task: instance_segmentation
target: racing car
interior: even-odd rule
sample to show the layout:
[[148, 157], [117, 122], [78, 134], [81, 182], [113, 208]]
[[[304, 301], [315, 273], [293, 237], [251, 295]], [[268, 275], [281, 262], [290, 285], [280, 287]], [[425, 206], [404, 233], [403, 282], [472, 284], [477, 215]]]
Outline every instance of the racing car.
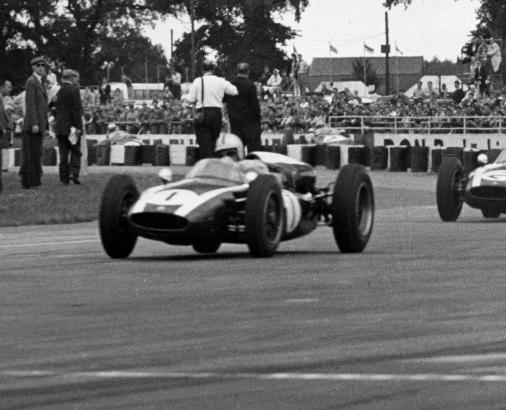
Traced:
[[452, 222], [458, 220], [464, 202], [474, 208], [480, 209], [484, 218], [498, 218], [501, 213], [506, 213], [506, 150], [502, 150], [494, 162], [488, 164], [488, 156], [482, 152], [477, 159], [480, 166], [466, 175], [461, 161], [455, 156], [444, 157], [439, 172], [436, 191], [437, 208], [442, 221]]
[[240, 172], [236, 162], [215, 158], [203, 159], [197, 162], [182, 180], [173, 183], [170, 169], [161, 170], [159, 174], [164, 183], [148, 189], [140, 195], [132, 178], [127, 175], [114, 175], [107, 183], [102, 196], [99, 213], [99, 226], [101, 241], [105, 251], [111, 258], [127, 258], [133, 250], [139, 236], [175, 245], [192, 246], [195, 251], [201, 253], [215, 253], [222, 243], [242, 243], [248, 246], [250, 254], [255, 257], [268, 257], [275, 253], [280, 242], [307, 235], [320, 225], [331, 226], [336, 243], [342, 253], [356, 253], [364, 250], [372, 233], [375, 209], [374, 193], [370, 178], [363, 165], [349, 164], [341, 168], [334, 183], [320, 188], [316, 187], [316, 170], [309, 165], [284, 155], [268, 152], [253, 152], [248, 157], [260, 161], [268, 167], [266, 173], [252, 171]]

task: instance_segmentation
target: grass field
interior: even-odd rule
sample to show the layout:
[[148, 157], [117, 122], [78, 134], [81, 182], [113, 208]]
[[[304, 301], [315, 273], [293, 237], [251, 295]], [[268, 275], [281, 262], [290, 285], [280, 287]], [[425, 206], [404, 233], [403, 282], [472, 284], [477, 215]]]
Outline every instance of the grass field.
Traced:
[[[112, 173], [89, 174], [81, 178], [83, 184], [79, 185], [70, 184], [66, 185], [61, 184], [56, 173], [44, 175], [42, 179], [43, 185], [37, 189], [22, 189], [19, 177], [16, 172], [3, 173], [2, 179], [3, 183], [3, 190], [0, 196], [0, 226], [13, 226], [39, 224], [52, 224], [91, 221], [97, 219], [99, 203], [104, 188]], [[132, 175], [140, 191], [159, 183], [159, 179], [155, 171], [151, 173], [141, 173]]]

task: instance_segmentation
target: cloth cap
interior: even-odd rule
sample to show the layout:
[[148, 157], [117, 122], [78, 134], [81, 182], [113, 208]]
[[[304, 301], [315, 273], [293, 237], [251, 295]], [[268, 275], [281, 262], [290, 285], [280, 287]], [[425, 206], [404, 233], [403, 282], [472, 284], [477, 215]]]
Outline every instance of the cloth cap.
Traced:
[[70, 69], [64, 69], [62, 73], [62, 79], [70, 79], [75, 76], [77, 75], [75, 71]]
[[46, 62], [44, 58], [39, 56], [40, 57], [36, 57], [32, 59], [30, 63], [32, 64], [30, 65], [36, 65], [34, 64], [42, 63], [46, 64]]

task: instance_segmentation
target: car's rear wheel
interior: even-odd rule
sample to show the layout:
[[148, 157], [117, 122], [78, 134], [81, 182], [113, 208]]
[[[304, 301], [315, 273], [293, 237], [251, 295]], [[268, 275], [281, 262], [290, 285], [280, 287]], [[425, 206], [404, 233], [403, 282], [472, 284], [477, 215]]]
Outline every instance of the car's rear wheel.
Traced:
[[375, 206], [373, 187], [369, 176], [364, 167], [358, 164], [348, 164], [341, 168], [337, 177], [334, 188], [331, 207], [332, 215], [332, 227], [335, 240], [341, 252], [348, 253], [355, 253], [362, 252], [369, 240], [372, 232], [374, 222]]
[[437, 181], [436, 193], [437, 207], [441, 219], [446, 222], [452, 222], [457, 220], [461, 212], [463, 204], [463, 200], [462, 196], [464, 179], [464, 172], [463, 165], [457, 157], [453, 156], [445, 157], [444, 156], [440, 169]]
[[487, 218], [491, 218], [491, 219], [495, 218], [499, 218], [500, 214], [500, 212], [487, 208], [486, 208], [481, 209], [481, 210], [483, 217]]
[[115, 175], [108, 182], [103, 192], [99, 212], [99, 228], [102, 245], [107, 255], [113, 258], [124, 258], [128, 257], [134, 248], [137, 240], [137, 234], [134, 232], [127, 219], [128, 211], [138, 199], [139, 193], [132, 178], [126, 175]]
[[245, 221], [246, 239], [251, 255], [257, 257], [265, 257], [272, 256], [275, 252], [280, 243], [284, 228], [284, 209], [280, 184], [273, 175], [258, 175], [256, 179], [251, 182], [248, 192], [245, 210]]
[[199, 253], [207, 254], [211, 254], [217, 252], [217, 251], [221, 245], [221, 243], [216, 241], [197, 241], [192, 244], [194, 250]]

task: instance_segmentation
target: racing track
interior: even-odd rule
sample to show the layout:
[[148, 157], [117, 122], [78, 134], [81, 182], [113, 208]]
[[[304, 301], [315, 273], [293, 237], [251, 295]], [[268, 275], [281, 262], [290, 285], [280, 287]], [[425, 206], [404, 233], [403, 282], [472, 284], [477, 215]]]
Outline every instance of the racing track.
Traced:
[[[323, 228], [308, 237], [282, 244], [277, 255], [269, 259], [251, 259], [243, 246], [224, 246], [216, 256], [197, 256], [192, 250], [141, 240], [129, 261], [109, 260], [101, 250], [95, 223], [66, 226], [45, 226], [3, 229], [0, 235], [0, 409], [105, 409], [146, 408], [181, 409], [324, 409], [503, 408], [506, 401], [505, 244], [506, 217], [492, 222], [483, 220], [479, 212], [466, 208], [458, 223], [441, 224], [434, 203], [435, 175], [372, 173], [378, 208], [374, 235], [364, 255], [338, 254], [329, 229]], [[331, 172], [319, 171], [328, 178]]]

